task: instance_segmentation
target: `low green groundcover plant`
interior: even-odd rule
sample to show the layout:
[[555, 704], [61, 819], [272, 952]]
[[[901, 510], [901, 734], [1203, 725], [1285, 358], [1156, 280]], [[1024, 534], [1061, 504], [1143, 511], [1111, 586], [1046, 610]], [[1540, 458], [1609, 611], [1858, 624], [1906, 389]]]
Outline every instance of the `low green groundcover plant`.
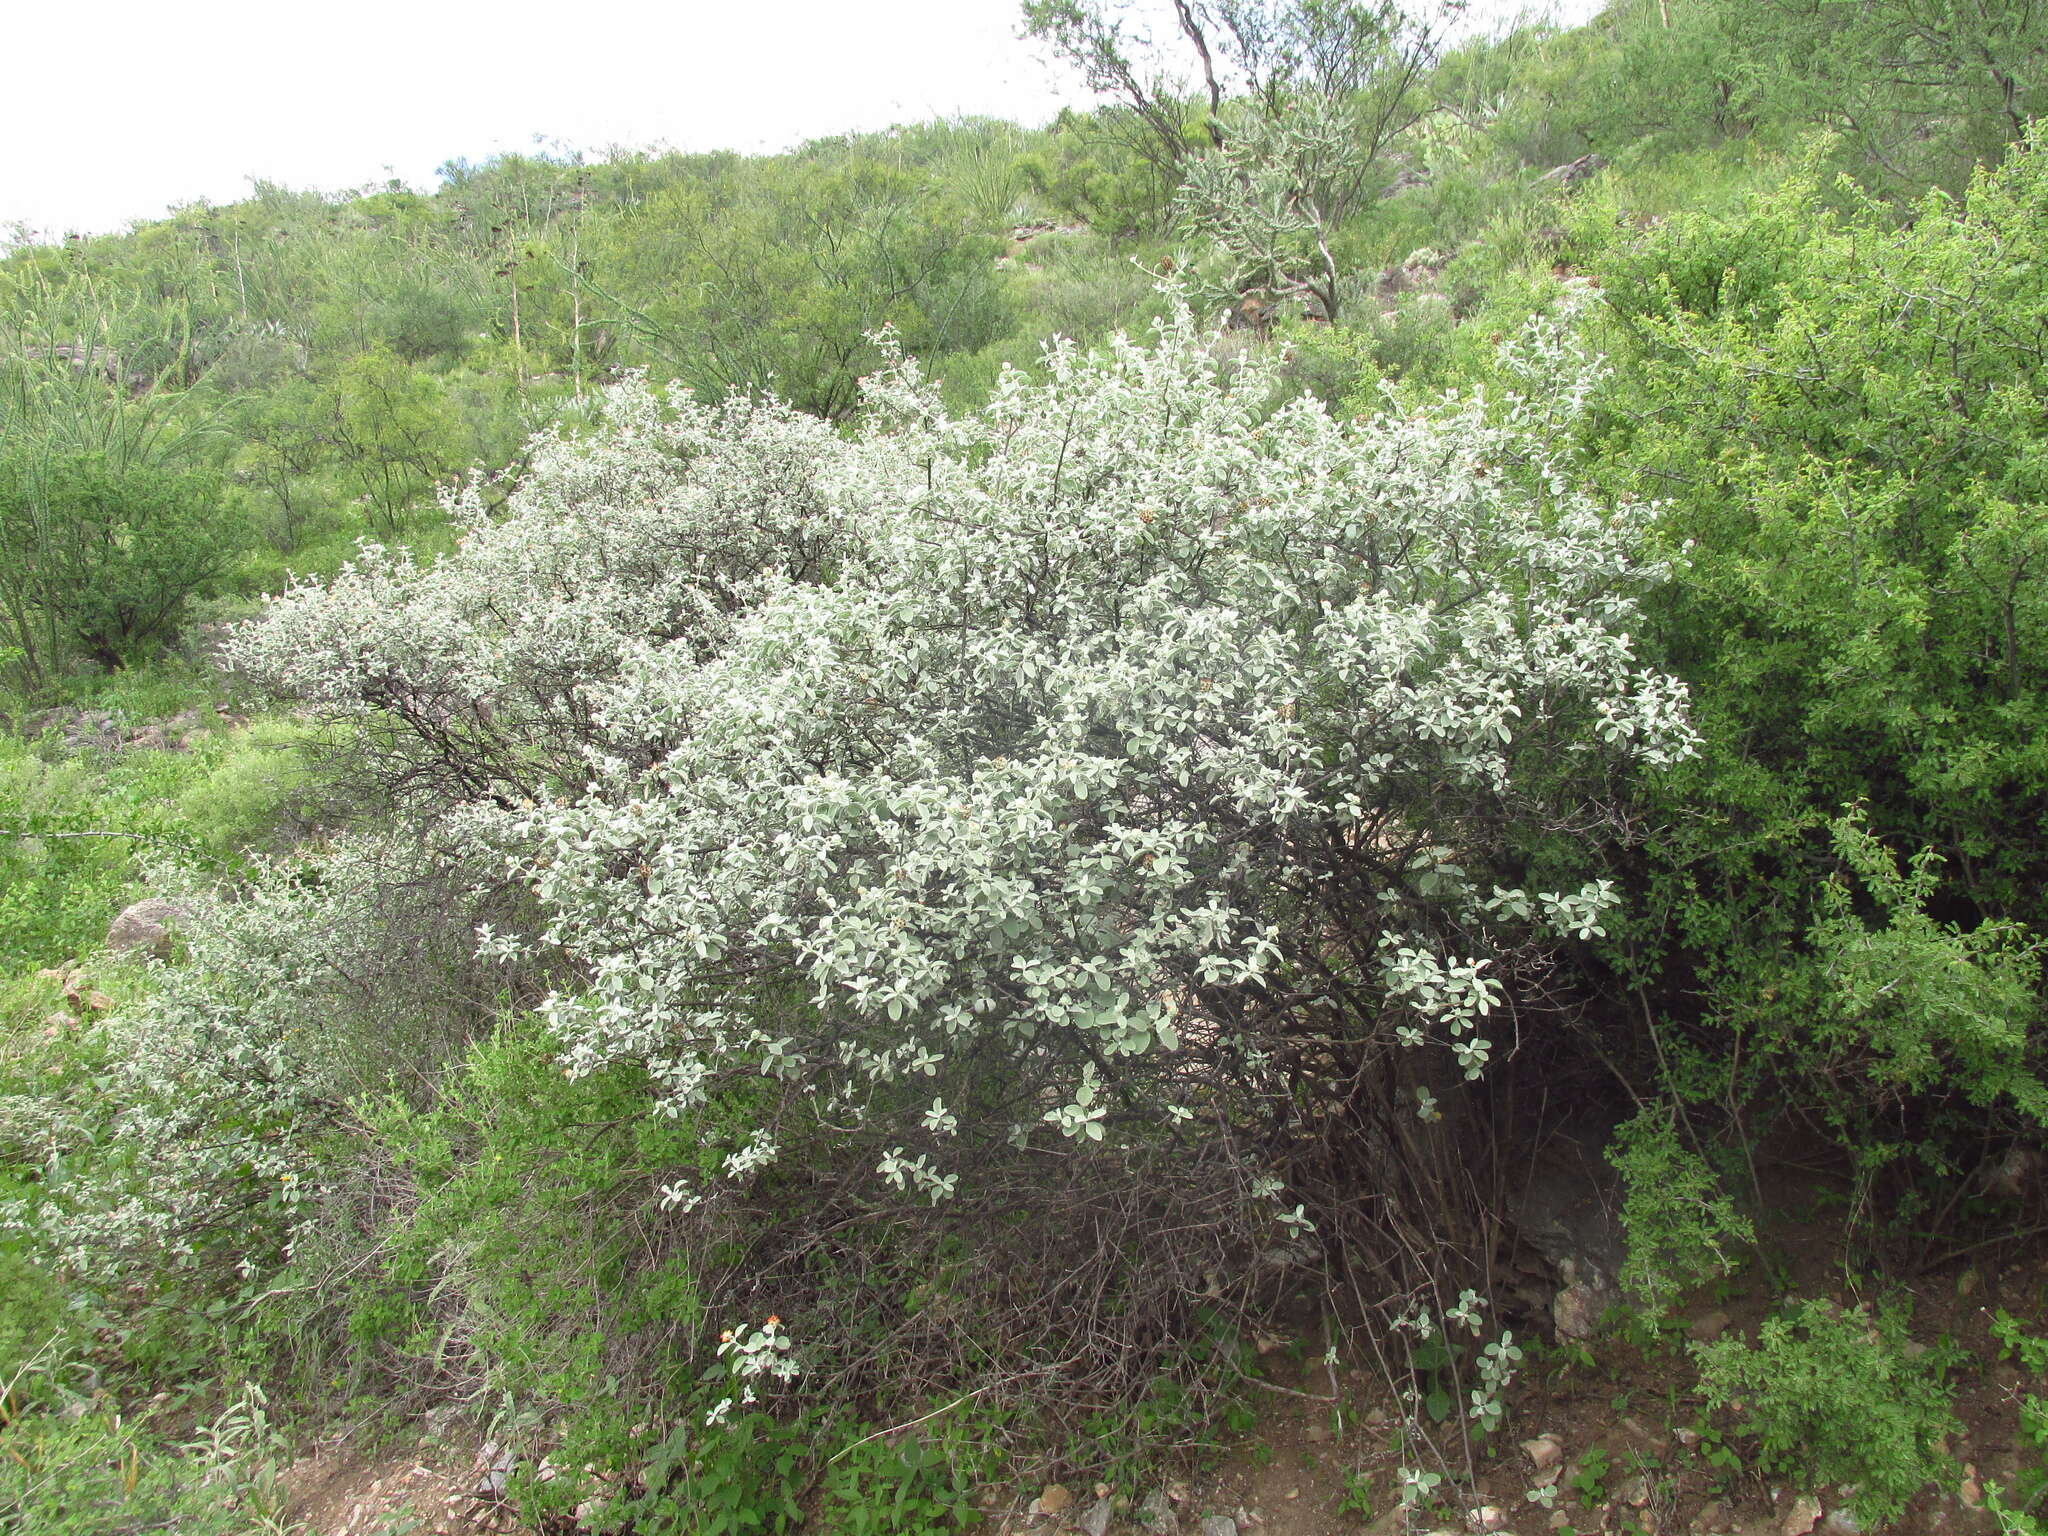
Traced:
[[1843, 1306], [1809, 1298], [1763, 1321], [1754, 1346], [1737, 1337], [1695, 1346], [1702, 1388], [1712, 1408], [1732, 1408], [1759, 1441], [1760, 1464], [1769, 1470], [1854, 1488], [1853, 1506], [1860, 1517], [1877, 1523], [1895, 1518], [1912, 1494], [1949, 1471], [1949, 1460], [1936, 1444], [1956, 1426], [1938, 1352], [1910, 1355], [1904, 1315], [1896, 1311]]

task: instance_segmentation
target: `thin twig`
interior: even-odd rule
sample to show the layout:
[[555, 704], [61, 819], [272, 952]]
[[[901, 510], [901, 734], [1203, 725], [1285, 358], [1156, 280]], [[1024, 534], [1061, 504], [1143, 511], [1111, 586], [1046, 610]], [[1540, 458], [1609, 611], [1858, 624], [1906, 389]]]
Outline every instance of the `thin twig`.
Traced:
[[1296, 1397], [1311, 1401], [1335, 1403], [1338, 1399], [1334, 1396], [1327, 1397], [1276, 1384], [1256, 1377], [1246, 1376], [1244, 1380], [1252, 1385], [1268, 1391]]
[[1073, 1358], [1058, 1364], [1006, 1377], [974, 1389], [923, 1415], [903, 1423], [873, 1432], [847, 1445], [826, 1460], [829, 1465], [860, 1446], [882, 1437], [899, 1433], [938, 1416], [981, 1394], [1000, 1386], [1059, 1370], [1073, 1363]]

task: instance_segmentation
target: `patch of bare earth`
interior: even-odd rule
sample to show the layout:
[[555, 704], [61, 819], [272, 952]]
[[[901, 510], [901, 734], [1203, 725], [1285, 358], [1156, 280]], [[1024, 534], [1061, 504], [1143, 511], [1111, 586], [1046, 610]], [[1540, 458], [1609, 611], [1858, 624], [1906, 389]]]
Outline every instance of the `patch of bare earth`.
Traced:
[[284, 1473], [289, 1527], [301, 1536], [522, 1536], [528, 1529], [515, 1519], [508, 1504], [485, 1491], [487, 1470], [476, 1447], [422, 1443], [398, 1452], [387, 1447], [367, 1448], [341, 1440], [317, 1443]]

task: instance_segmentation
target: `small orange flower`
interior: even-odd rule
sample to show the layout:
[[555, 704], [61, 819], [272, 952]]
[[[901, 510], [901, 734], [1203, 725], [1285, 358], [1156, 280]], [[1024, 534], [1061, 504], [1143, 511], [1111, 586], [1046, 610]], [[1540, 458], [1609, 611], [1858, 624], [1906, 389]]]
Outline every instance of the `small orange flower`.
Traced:
[[722, 1343], [729, 1343], [733, 1340], [734, 1335], [732, 1330], [723, 1330], [720, 1336]]
[[773, 1327], [779, 1325], [780, 1321], [779, 1316], [771, 1313], [766, 1320], [766, 1326]]

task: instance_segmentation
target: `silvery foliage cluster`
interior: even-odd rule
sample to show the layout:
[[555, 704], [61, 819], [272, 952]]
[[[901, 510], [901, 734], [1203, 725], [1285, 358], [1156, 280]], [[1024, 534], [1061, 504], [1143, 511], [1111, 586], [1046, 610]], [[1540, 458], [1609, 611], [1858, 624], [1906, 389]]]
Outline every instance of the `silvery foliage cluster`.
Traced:
[[[1456, 1330], [1461, 1329], [1474, 1341], [1485, 1335], [1488, 1301], [1476, 1291], [1467, 1287], [1439, 1319], [1417, 1302], [1393, 1319], [1393, 1328], [1412, 1337], [1411, 1357], [1427, 1349], [1436, 1363], [1428, 1371], [1448, 1371], [1462, 1381], [1457, 1362], [1463, 1351]], [[1510, 1330], [1504, 1329], [1482, 1346], [1471, 1362], [1477, 1382], [1466, 1389], [1466, 1419], [1478, 1435], [1491, 1434], [1506, 1418], [1505, 1394], [1517, 1375], [1525, 1353]], [[1445, 1480], [1443, 1472], [1405, 1464], [1396, 1470], [1400, 1502], [1403, 1508], [1428, 1501]], [[1405, 1426], [1411, 1448], [1428, 1443], [1423, 1416], [1425, 1402], [1421, 1389], [1411, 1381], [1400, 1393], [1406, 1409]]]
[[[1312, 1030], [1349, 1049], [1442, 1049], [1475, 1076], [1496, 1046], [1485, 1034], [1516, 960], [1598, 929], [1611, 889], [1522, 890], [1501, 851], [1519, 837], [1600, 823], [1592, 798], [1617, 766], [1667, 763], [1691, 750], [1682, 685], [1639, 664], [1629, 637], [1639, 593], [1664, 573], [1638, 551], [1648, 509], [1604, 507], [1578, 488], [1557, 434], [1597, 373], [1560, 320], [1537, 320], [1511, 347], [1529, 394], [1341, 422], [1307, 399], [1279, 403], [1269, 367], [1227, 372], [1185, 312], [1149, 346], [1121, 338], [1095, 355], [1055, 345], [1039, 382], [1010, 373], [981, 412], [956, 420], [907, 360], [870, 381], [870, 416], [858, 436], [835, 438], [767, 405], [725, 407], [740, 431], [676, 469], [649, 394], [628, 385], [620, 436], [542, 461], [505, 522], [474, 530], [459, 556], [417, 577], [358, 568], [327, 599], [302, 588], [246, 650], [332, 699], [376, 704], [364, 670], [405, 669], [411, 640], [376, 655], [353, 632], [371, 589], [401, 592], [404, 629], [477, 700], [522, 689], [512, 657], [556, 680], [555, 700], [591, 721], [581, 786], [522, 805], [479, 793], [462, 824], [503, 853], [549, 914], [543, 941], [575, 957], [588, 981], [544, 1004], [571, 1072], [644, 1065], [667, 1111], [684, 1113], [733, 1073], [783, 1081], [835, 1125], [867, 1125], [889, 1181], [937, 1200], [954, 1188], [944, 1163], [963, 1137], [1125, 1137], [1207, 1109], [1221, 1072], [1276, 1075], [1279, 1043]], [[632, 567], [592, 525], [621, 515], [649, 550], [717, 548], [739, 507], [753, 529], [829, 527], [831, 556], [796, 569], [740, 538], [737, 571], [695, 562], [678, 578]], [[776, 499], [794, 482], [815, 498], [793, 513]], [[702, 407], [681, 405], [675, 420], [708, 433]]]
[[[604, 432], [545, 437], [500, 517], [465, 492], [459, 551], [431, 566], [371, 548], [329, 587], [296, 586], [234, 641], [241, 666], [376, 742], [398, 794], [395, 835], [350, 837], [286, 861], [231, 894], [188, 889], [190, 957], [112, 1021], [118, 1149], [90, 1189], [52, 1172], [43, 1208], [72, 1264], [106, 1279], [163, 1255], [265, 1268], [312, 1228], [335, 1183], [323, 1142], [357, 1094], [430, 1079], [460, 1041], [454, 995], [492, 996], [489, 967], [537, 946], [584, 978], [544, 1004], [571, 1073], [638, 1064], [677, 1113], [734, 1076], [777, 1081], [907, 1195], [946, 1198], [990, 1141], [1117, 1145], [1290, 1088], [1302, 1061], [1334, 1055], [1405, 1081], [1416, 1112], [1488, 1062], [1513, 966], [1597, 930], [1614, 898], [1591, 859], [1583, 882], [1526, 888], [1504, 850], [1549, 830], [1602, 829], [1599, 797], [1614, 770], [1690, 751], [1682, 688], [1639, 664], [1628, 637], [1638, 594], [1664, 574], [1638, 552], [1649, 508], [1605, 508], [1578, 489], [1562, 441], [1597, 375], [1564, 320], [1537, 320], [1510, 348], [1525, 392], [1345, 421], [1278, 393], [1270, 366], [1230, 368], [1184, 312], [1151, 343], [1050, 351], [1041, 381], [1008, 375], [985, 410], [955, 420], [907, 360], [872, 380], [866, 424], [844, 436], [772, 402], [674, 402], [635, 379], [611, 391]], [[720, 1178], [749, 1180], [802, 1130], [796, 1121], [733, 1147]], [[660, 1188], [666, 1208], [691, 1208], [706, 1194], [687, 1175]], [[1277, 1220], [1305, 1232], [1309, 1217], [1265, 1180]], [[530, 927], [503, 894], [510, 879], [541, 904]]]
[[462, 540], [456, 557], [422, 565], [407, 551], [367, 543], [330, 583], [301, 582], [268, 604], [261, 622], [241, 628], [230, 641], [228, 658], [276, 691], [332, 716], [398, 727], [364, 737], [377, 743], [383, 778], [416, 811], [479, 797], [533, 797], [584, 778], [590, 749], [603, 743], [631, 756], [659, 750], [651, 742], [607, 742], [592, 719], [592, 686], [616, 674], [630, 654], [659, 645], [704, 659], [726, 645], [734, 616], [748, 607], [763, 584], [816, 579], [831, 566], [846, 497], [831, 480], [841, 458], [832, 428], [785, 405], [736, 397], [719, 406], [669, 406], [636, 377], [606, 391], [603, 433], [549, 432], [532, 443], [529, 469], [497, 516], [486, 511], [486, 484], [473, 482], [445, 500]]
[[730, 1381], [738, 1387], [737, 1393], [720, 1399], [705, 1415], [707, 1428], [725, 1422], [733, 1407], [752, 1405], [758, 1400], [757, 1386], [772, 1388], [789, 1384], [802, 1374], [803, 1366], [793, 1351], [791, 1338], [781, 1329], [779, 1317], [771, 1314], [758, 1329], [744, 1324], [722, 1331], [716, 1354], [727, 1362]]
[[[1501, 1397], [1516, 1375], [1523, 1353], [1510, 1330], [1503, 1330], [1481, 1348], [1475, 1361], [1479, 1383], [1468, 1391], [1467, 1417], [1485, 1433], [1498, 1427], [1506, 1412]], [[1440, 1321], [1432, 1317], [1428, 1309], [1416, 1303], [1394, 1319], [1394, 1328], [1411, 1334], [1418, 1343], [1428, 1344], [1443, 1335], [1443, 1358], [1450, 1359], [1455, 1323], [1476, 1340], [1486, 1329], [1484, 1316], [1489, 1304], [1476, 1290], [1463, 1289], [1455, 1305], [1446, 1309]], [[1420, 1405], [1421, 1393], [1411, 1385], [1404, 1397], [1412, 1408]]]
[[204, 1264], [240, 1264], [245, 1274], [276, 1262], [315, 1221], [334, 1170], [323, 1157], [320, 1138], [345, 1119], [351, 1098], [391, 1087], [394, 1071], [416, 1082], [459, 1043], [439, 1034], [419, 996], [447, 985], [425, 915], [407, 907], [408, 884], [428, 873], [419, 853], [375, 842], [344, 840], [312, 860], [279, 860], [226, 893], [164, 868], [152, 882], [186, 908], [186, 955], [177, 965], [155, 965], [150, 991], [104, 1020], [106, 1062], [97, 1101], [81, 1111], [56, 1100], [20, 1100], [9, 1111], [43, 1119], [27, 1142], [48, 1149], [41, 1202], [0, 1207], [0, 1230], [37, 1220], [77, 1275], [101, 1282]]

